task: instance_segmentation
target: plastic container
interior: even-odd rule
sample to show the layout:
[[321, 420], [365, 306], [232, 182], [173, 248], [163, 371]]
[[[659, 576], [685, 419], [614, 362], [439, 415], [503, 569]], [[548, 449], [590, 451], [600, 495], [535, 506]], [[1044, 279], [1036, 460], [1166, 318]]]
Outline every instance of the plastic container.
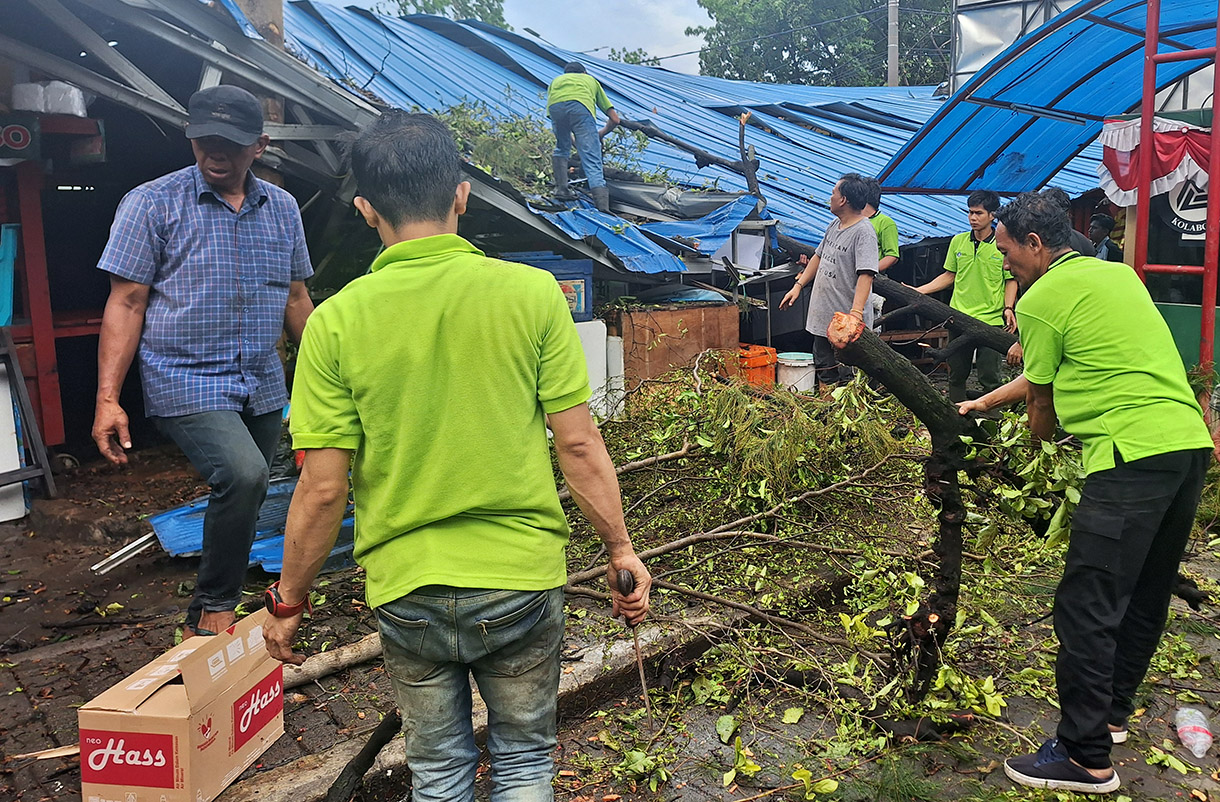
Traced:
[[554, 275], [567, 299], [575, 322], [592, 321], [593, 267], [592, 260], [568, 260], [555, 253], [543, 251], [502, 253], [499, 258], [509, 261], [523, 263], [549, 271]]
[[1213, 737], [1206, 718], [1202, 712], [1194, 708], [1184, 707], [1178, 710], [1175, 717], [1175, 722], [1180, 742], [1198, 759], [1203, 758], [1213, 743]]
[[785, 352], [777, 354], [777, 383], [795, 392], [810, 392], [816, 390], [816, 379], [815, 360], [813, 354], [801, 352]]
[[748, 384], [765, 387], [770, 387], [775, 384], [776, 378], [777, 353], [775, 349], [759, 345], [740, 343], [739, 348], [739, 374]]

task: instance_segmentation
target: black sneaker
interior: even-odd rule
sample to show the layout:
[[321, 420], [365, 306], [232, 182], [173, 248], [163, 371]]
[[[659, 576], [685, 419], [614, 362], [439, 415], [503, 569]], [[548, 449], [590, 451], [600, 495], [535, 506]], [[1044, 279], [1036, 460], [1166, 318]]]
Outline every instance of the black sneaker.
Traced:
[[1004, 766], [1006, 775], [1016, 783], [1030, 787], [1086, 793], [1108, 793], [1119, 789], [1120, 781], [1115, 771], [1106, 779], [1097, 779], [1086, 769], [1072, 762], [1066, 752], [1060, 748], [1058, 739], [1051, 739], [1046, 741], [1036, 753], [1006, 760]]

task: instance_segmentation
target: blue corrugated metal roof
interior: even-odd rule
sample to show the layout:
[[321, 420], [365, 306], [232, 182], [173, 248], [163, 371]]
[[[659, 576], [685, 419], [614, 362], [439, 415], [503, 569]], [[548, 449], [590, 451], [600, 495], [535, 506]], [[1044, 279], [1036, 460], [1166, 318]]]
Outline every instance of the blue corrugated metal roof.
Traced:
[[[1147, 2], [1132, 0], [1084, 0], [1020, 40], [975, 74], [895, 156], [882, 173], [884, 185], [936, 192], [986, 188], [1008, 193], [1038, 189], [1082, 151], [1091, 160], [1101, 155], [1095, 142], [1104, 118], [1137, 110], [1141, 102]], [[1161, 0], [1161, 52], [1210, 47], [1216, 42], [1216, 5], [1206, 0]], [[1158, 71], [1158, 86], [1164, 87], [1209, 64], [1207, 58], [1161, 65]], [[1077, 178], [1083, 165], [1073, 164], [1068, 177]], [[1066, 189], [1070, 181], [1054, 179]], [[1085, 175], [1095, 181], [1094, 171]]]
[[[738, 112], [753, 112], [746, 140], [755, 147], [760, 161], [759, 183], [783, 232], [814, 245], [832, 221], [827, 198], [838, 176], [847, 171], [877, 172], [943, 104], [928, 87], [880, 87], [846, 88], [775, 85], [686, 75], [662, 69], [601, 60], [566, 51], [479, 23], [460, 23], [433, 16], [390, 17], [355, 8], [342, 8], [313, 0], [299, 0], [285, 5], [286, 44], [348, 91], [368, 91], [392, 106], [439, 111], [468, 99], [505, 113], [545, 117], [545, 88], [568, 61], [579, 60], [601, 82], [618, 111], [628, 119], [647, 120], [686, 143], [732, 158], [738, 153]], [[882, 203], [896, 221], [903, 244], [953, 234], [966, 225], [960, 199], [946, 196], [889, 196]], [[639, 160], [643, 171], [666, 171], [672, 180], [685, 186], [746, 191], [742, 176], [714, 165], [698, 170], [691, 155], [666, 143], [650, 141]], [[675, 262], [655, 255], [639, 260], [635, 245], [619, 242], [617, 227], [603, 225], [597, 235], [620, 259], [625, 252], [637, 271]], [[1095, 187], [1099, 151], [1056, 179], [1068, 192], [1079, 193]], [[575, 231], [597, 227], [582, 210], [566, 223]]]

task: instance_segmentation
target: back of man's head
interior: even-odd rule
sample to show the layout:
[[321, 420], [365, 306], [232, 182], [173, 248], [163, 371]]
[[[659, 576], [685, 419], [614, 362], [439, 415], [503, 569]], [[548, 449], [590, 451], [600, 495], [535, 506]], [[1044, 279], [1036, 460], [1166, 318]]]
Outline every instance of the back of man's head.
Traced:
[[1065, 214], [1070, 213], [1071, 205], [1071, 199], [1067, 192], [1061, 188], [1053, 186], [1045, 189], [1040, 193], [1061, 208]]
[[839, 180], [839, 193], [855, 211], [862, 211], [868, 202], [869, 189], [867, 181], [860, 173], [845, 173]]
[[382, 217], [395, 227], [414, 221], [446, 221], [454, 207], [455, 190], [462, 179], [458, 152], [450, 130], [437, 119], [427, 114], [412, 114], [394, 110], [385, 113], [357, 135], [350, 148], [350, 160], [359, 195], [365, 198]]
[[865, 179], [868, 189], [868, 193], [866, 203], [871, 206], [876, 210], [880, 210], [881, 206], [881, 186], [878, 180], [872, 176]]
[[586, 68], [581, 62], [570, 62], [565, 64], [564, 71], [566, 73], [586, 73]]
[[1024, 192], [997, 211], [996, 218], [1004, 227], [1008, 237], [1021, 242], [1031, 233], [1037, 234], [1044, 247], [1052, 251], [1067, 247], [1070, 241], [1070, 226], [1062, 208], [1047, 192]]
[[982, 208], [994, 215], [1000, 207], [1000, 198], [998, 194], [990, 190], [976, 190], [971, 192], [967, 199], [967, 208]]

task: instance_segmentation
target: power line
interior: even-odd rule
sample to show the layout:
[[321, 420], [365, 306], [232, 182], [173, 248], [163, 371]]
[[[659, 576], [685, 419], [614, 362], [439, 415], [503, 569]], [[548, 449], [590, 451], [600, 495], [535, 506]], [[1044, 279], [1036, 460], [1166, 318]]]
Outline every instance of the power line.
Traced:
[[660, 61], [685, 56], [699, 54], [707, 50], [719, 48], [727, 48], [763, 40], [834, 23], [867, 16], [887, 10], [884, 5], [870, 10], [849, 15], [783, 30], [751, 38], [718, 45], [710, 45], [694, 50], [658, 57], [653, 60]]

